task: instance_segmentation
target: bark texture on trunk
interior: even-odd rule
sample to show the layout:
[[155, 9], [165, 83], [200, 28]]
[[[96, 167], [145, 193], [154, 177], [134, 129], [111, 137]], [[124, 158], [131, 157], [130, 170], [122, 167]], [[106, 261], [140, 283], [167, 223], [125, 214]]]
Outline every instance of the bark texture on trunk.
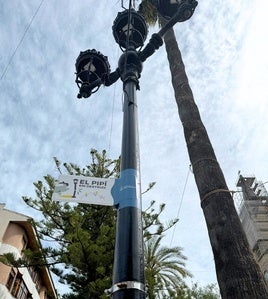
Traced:
[[222, 171], [218, 163], [212, 146], [205, 128], [200, 117], [199, 111], [190, 88], [179, 48], [172, 28], [164, 37], [165, 44], [171, 72], [173, 86], [180, 117], [183, 127], [189, 155], [201, 200], [201, 204], [206, 222], [215, 262], [217, 277], [221, 293], [223, 299], [263, 299], [268, 298], [268, 290], [259, 266], [255, 260], [247, 240], [235, 208], [232, 197], [229, 191]]

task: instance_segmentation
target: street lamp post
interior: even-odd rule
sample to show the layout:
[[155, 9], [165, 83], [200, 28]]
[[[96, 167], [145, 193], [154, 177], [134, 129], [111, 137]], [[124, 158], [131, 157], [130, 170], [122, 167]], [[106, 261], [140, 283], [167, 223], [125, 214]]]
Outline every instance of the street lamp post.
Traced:
[[197, 4], [196, 0], [156, 0], [155, 4], [164, 17], [169, 19], [165, 26], [157, 33], [153, 34], [148, 44], [141, 51], [147, 36], [147, 26], [143, 17], [132, 8], [119, 13], [113, 24], [113, 34], [123, 53], [119, 60], [118, 67], [114, 72], [110, 72], [110, 67], [107, 57], [95, 50], [88, 50], [80, 53], [76, 61], [76, 82], [79, 88], [78, 98], [86, 98], [98, 90], [101, 85], [109, 86], [121, 78], [123, 85], [124, 96], [123, 113], [123, 124], [120, 177], [113, 188], [112, 193], [117, 211], [116, 239], [114, 259], [113, 284], [109, 292], [113, 299], [145, 299], [144, 258], [141, 204], [139, 147], [136, 91], [139, 87], [139, 80], [142, 69], [142, 63], [158, 49], [163, 43], [162, 37], [175, 23], [185, 21], [191, 17]]
[[144, 257], [141, 206], [140, 173], [139, 143], [138, 128], [136, 91], [139, 87], [139, 80], [142, 69], [142, 63], [138, 55], [137, 48], [142, 47], [147, 36], [147, 26], [144, 20], [138, 13], [132, 9], [119, 13], [113, 24], [113, 33], [116, 41], [124, 52], [120, 58], [118, 65], [123, 86], [124, 95], [123, 114], [123, 126], [121, 156], [120, 181], [119, 192], [114, 195], [118, 202], [117, 223], [113, 283], [111, 290], [112, 298], [145, 298]]

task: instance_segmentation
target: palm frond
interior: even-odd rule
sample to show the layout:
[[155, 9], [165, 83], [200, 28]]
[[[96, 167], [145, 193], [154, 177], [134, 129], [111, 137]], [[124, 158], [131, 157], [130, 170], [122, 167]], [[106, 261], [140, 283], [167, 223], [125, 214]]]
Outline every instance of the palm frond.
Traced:
[[[158, 294], [160, 297], [160, 292], [163, 296], [161, 289], [167, 290], [170, 289], [177, 290], [179, 286], [183, 285], [183, 278], [187, 277], [192, 277], [192, 275], [185, 267], [185, 260], [187, 259], [182, 253], [182, 247], [161, 247], [161, 241], [164, 236], [154, 236], [145, 243], [145, 259], [146, 269], [145, 273], [147, 284], [147, 288], [150, 289], [150, 293]], [[157, 298], [156, 296], [151, 298]]]
[[144, 17], [148, 25], [151, 26], [155, 25], [158, 19], [158, 16], [156, 7], [153, 5], [151, 0], [143, 0], [139, 6], [138, 10]]

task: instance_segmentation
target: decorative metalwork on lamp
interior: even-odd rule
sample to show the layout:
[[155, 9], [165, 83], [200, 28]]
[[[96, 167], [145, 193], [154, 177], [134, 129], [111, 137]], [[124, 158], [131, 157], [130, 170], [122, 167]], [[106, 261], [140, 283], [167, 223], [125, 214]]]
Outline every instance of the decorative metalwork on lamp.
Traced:
[[91, 50], [81, 51], [76, 61], [76, 82], [78, 86], [79, 90], [78, 98], [84, 97], [85, 98], [89, 97], [91, 94], [96, 92], [109, 74], [110, 72], [110, 66], [107, 57], [102, 54], [94, 49]]
[[131, 10], [126, 10], [122, 12], [119, 12], [114, 22], [112, 29], [115, 40], [119, 45], [123, 52], [129, 46], [135, 47], [135, 49], [139, 48], [143, 46], [147, 36], [148, 28], [146, 23], [143, 17], [137, 12], [133, 9], [129, 9]]

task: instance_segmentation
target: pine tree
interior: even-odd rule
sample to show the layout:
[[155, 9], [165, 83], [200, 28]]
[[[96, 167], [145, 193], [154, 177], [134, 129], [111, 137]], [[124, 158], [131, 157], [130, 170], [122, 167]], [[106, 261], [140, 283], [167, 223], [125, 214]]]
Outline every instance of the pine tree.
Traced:
[[[17, 266], [28, 264], [40, 266], [40, 263], [46, 265], [51, 265], [51, 269], [60, 279], [64, 283], [72, 290], [63, 296], [64, 299], [102, 298], [106, 298], [104, 291], [112, 286], [112, 272], [114, 256], [116, 213], [115, 208], [93, 205], [55, 202], [51, 200], [53, 191], [55, 186], [55, 178], [47, 174], [44, 179], [34, 183], [36, 195], [36, 198], [23, 197], [26, 204], [36, 210], [42, 213], [43, 220], [34, 222], [41, 240], [45, 241], [45, 244], [54, 244], [44, 248], [44, 255], [46, 259], [40, 260], [40, 253], [25, 252], [25, 256], [28, 260], [13, 261]], [[78, 175], [107, 178], [119, 176], [119, 159], [112, 160], [107, 157], [106, 150], [100, 153], [95, 150], [91, 150], [91, 163], [83, 168], [71, 163], [61, 163], [58, 159], [54, 158], [55, 163], [59, 173], [66, 173], [72, 175]], [[155, 236], [161, 236], [179, 220], [177, 219], [172, 220], [165, 224], [160, 221], [160, 217], [165, 208], [165, 204], [161, 204], [157, 211], [155, 207], [155, 201], [151, 201], [150, 206], [141, 214], [143, 215], [144, 237], [147, 241]], [[149, 191], [156, 184], [152, 182], [144, 193]]]

